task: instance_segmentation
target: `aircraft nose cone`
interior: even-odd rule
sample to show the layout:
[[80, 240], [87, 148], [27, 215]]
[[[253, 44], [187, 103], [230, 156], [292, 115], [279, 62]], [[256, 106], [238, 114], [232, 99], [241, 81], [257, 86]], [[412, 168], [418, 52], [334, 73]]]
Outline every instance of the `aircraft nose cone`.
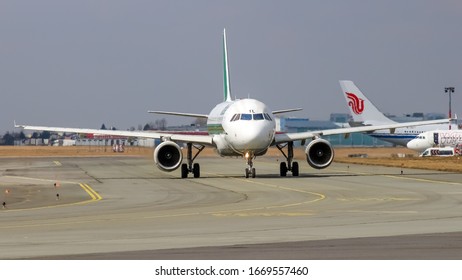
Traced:
[[419, 148], [418, 141], [414, 140], [412, 140], [407, 143], [407, 148], [414, 150], [418, 150]]
[[263, 132], [261, 129], [249, 129], [244, 135], [243, 133], [242, 144], [246, 145], [250, 145], [255, 144], [259, 145], [259, 144], [263, 139], [264, 141]]
[[249, 125], [241, 130], [236, 134], [237, 138], [234, 140], [234, 144], [235, 148], [240, 149], [257, 149], [266, 148], [270, 144], [271, 140], [271, 129], [264, 127], [255, 126]]

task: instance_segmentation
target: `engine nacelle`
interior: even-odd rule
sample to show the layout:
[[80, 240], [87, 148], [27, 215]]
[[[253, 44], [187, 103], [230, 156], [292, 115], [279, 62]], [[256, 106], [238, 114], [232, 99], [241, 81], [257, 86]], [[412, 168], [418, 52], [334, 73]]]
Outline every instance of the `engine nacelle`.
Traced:
[[182, 151], [179, 145], [174, 142], [170, 141], [164, 141], [155, 148], [154, 153], [154, 161], [160, 170], [170, 172], [175, 170], [179, 167], [182, 162], [183, 156]]
[[312, 141], [307, 145], [305, 151], [308, 164], [312, 167], [316, 169], [323, 169], [329, 166], [332, 162], [334, 158], [334, 151], [330, 143], [326, 140], [318, 138]]

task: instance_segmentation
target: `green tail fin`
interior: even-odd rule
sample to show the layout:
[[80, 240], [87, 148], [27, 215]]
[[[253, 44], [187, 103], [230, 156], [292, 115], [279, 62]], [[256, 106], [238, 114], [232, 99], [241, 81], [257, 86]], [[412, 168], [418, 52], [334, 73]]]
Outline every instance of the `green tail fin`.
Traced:
[[226, 31], [224, 28], [223, 35], [223, 59], [224, 73], [223, 71], [224, 79], [224, 85], [223, 83], [224, 89], [224, 101], [232, 101], [231, 94], [229, 73], [228, 56], [227, 46], [226, 37]]

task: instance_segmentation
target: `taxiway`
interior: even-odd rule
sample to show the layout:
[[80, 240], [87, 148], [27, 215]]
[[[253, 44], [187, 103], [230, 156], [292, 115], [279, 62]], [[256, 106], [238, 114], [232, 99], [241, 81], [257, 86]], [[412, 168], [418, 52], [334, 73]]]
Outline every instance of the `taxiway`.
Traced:
[[8, 207], [0, 212], [0, 259], [7, 259], [283, 259], [462, 259], [462, 174], [407, 169], [401, 174], [400, 168], [336, 164], [322, 171], [310, 169], [305, 162], [301, 162], [301, 177], [278, 177], [278, 163], [276, 158], [260, 158], [256, 160], [257, 178], [248, 180], [243, 177], [244, 164], [243, 160], [212, 157], [199, 159], [202, 171], [201, 178], [180, 179], [178, 172], [166, 173], [159, 171], [149, 159], [133, 157], [79, 158], [0, 158], [0, 189]]

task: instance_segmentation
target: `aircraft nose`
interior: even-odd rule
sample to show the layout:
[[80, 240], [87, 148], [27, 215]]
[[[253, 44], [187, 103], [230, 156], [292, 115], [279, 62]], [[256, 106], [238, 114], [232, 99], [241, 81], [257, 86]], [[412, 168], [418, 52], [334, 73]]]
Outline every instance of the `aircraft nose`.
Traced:
[[235, 136], [237, 136], [235, 143], [235, 147], [239, 149], [259, 149], [263, 147], [267, 147], [271, 141], [272, 131], [269, 127], [263, 126], [248, 125], [248, 126], [239, 131]]
[[264, 129], [259, 127], [254, 127], [254, 128], [246, 130], [246, 131], [247, 132], [242, 135], [244, 136], [242, 140], [243, 144], [247, 144], [248, 145], [254, 143], [258, 143], [265, 139], [264, 135]]
[[420, 148], [419, 141], [418, 141], [415, 139], [412, 140], [407, 143], [407, 148], [414, 150], [419, 150]]

